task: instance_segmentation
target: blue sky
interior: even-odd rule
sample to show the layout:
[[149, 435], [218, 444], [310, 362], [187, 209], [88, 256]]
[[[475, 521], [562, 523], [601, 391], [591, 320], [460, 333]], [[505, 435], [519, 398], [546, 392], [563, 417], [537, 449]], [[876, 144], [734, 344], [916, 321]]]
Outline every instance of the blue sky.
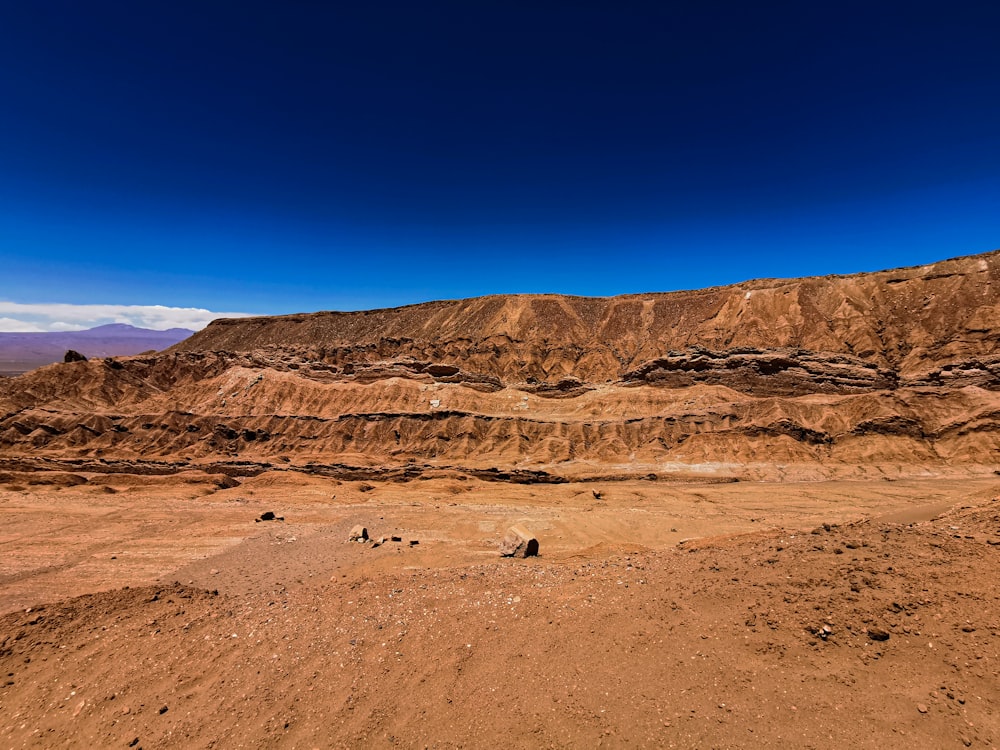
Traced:
[[[1000, 248], [1000, 62], [994, 52], [1000, 5], [992, 3], [640, 3], [534, 2], [322, 3], [224, 2], [6, 4], [0, 13], [0, 303], [20, 304], [159, 306], [268, 314], [325, 309], [356, 309], [493, 293], [540, 292], [599, 295], [692, 288], [762, 277], [846, 273], [915, 264]], [[84, 318], [52, 317], [36, 306], [32, 327], [85, 325]], [[0, 312], [0, 325], [15, 326], [17, 314]]]

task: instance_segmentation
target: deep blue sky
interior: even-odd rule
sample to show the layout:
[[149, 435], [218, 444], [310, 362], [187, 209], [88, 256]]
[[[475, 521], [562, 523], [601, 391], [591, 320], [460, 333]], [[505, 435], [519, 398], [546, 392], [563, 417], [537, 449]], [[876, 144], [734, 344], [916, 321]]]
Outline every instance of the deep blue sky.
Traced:
[[1000, 3], [543, 2], [98, 2], [3, 2], [0, 16], [0, 298], [20, 302], [160, 304], [267, 313], [371, 307], [502, 292], [555, 292], [594, 295], [700, 287], [759, 277], [852, 272], [919, 263], [1000, 248]]

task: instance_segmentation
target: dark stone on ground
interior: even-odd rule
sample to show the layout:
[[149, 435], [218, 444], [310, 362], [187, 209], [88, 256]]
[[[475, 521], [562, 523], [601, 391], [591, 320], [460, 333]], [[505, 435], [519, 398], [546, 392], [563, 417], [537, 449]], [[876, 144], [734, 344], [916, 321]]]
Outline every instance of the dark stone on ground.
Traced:
[[355, 525], [351, 530], [349, 536], [349, 541], [367, 541], [369, 537], [367, 529], [361, 525]]

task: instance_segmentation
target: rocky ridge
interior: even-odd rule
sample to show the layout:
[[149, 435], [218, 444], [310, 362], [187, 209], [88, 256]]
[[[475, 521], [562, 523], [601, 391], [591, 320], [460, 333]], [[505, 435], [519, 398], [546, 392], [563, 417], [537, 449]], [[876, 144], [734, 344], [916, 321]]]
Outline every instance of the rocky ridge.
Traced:
[[740, 479], [906, 476], [925, 472], [992, 473], [1000, 441], [1000, 252], [918, 267], [870, 274], [782, 281], [766, 280], [707, 290], [599, 299], [543, 296], [486, 297], [356, 313], [330, 313], [219, 321], [162, 354], [53, 365], [0, 383], [0, 445], [7, 460], [72, 458], [77, 460], [280, 466], [293, 470], [388, 471], [410, 476], [437, 469], [566, 479], [619, 475]]
[[434, 302], [391, 309], [344, 313], [332, 312], [219, 321], [174, 347], [173, 351], [251, 351], [270, 346], [310, 346], [311, 359], [338, 363], [410, 358], [461, 365], [462, 369], [514, 382], [529, 379], [550, 380], [570, 376], [591, 382], [614, 381], [654, 360], [700, 350], [715, 352], [798, 350], [819, 358], [842, 354], [893, 371], [903, 380], [919, 379], [934, 370], [980, 360], [996, 374], [998, 348], [997, 307], [1000, 300], [1000, 250], [917, 267], [862, 274], [786, 280], [760, 280], [694, 291], [598, 298], [551, 295], [509, 295]]

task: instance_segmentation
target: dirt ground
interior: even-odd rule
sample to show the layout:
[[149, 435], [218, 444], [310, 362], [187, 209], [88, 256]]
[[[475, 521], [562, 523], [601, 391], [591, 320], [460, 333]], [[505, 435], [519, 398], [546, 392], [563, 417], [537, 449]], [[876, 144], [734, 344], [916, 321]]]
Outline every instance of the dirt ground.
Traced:
[[[1000, 478], [855, 482], [686, 484], [651, 481], [518, 485], [449, 476], [401, 482], [349, 482], [272, 471], [227, 487], [224, 477], [194, 471], [162, 477], [31, 472], [0, 484], [0, 657], [0, 747], [597, 747], [996, 747], [1000, 738]], [[499, 558], [498, 539], [515, 522], [538, 536], [541, 555], [527, 560]], [[346, 541], [353, 525], [362, 523], [380, 546]], [[285, 520], [254, 522], [266, 510]]]
[[[874, 274], [752, 282], [703, 290], [606, 298], [503, 295], [356, 312], [324, 312], [219, 321], [165, 352], [51, 365], [0, 382], [0, 748], [747, 748], [996, 748], [1000, 740], [1000, 251]], [[538, 538], [538, 558], [500, 558], [498, 544], [513, 524]], [[355, 525], [367, 527], [371, 541], [348, 541]]]

